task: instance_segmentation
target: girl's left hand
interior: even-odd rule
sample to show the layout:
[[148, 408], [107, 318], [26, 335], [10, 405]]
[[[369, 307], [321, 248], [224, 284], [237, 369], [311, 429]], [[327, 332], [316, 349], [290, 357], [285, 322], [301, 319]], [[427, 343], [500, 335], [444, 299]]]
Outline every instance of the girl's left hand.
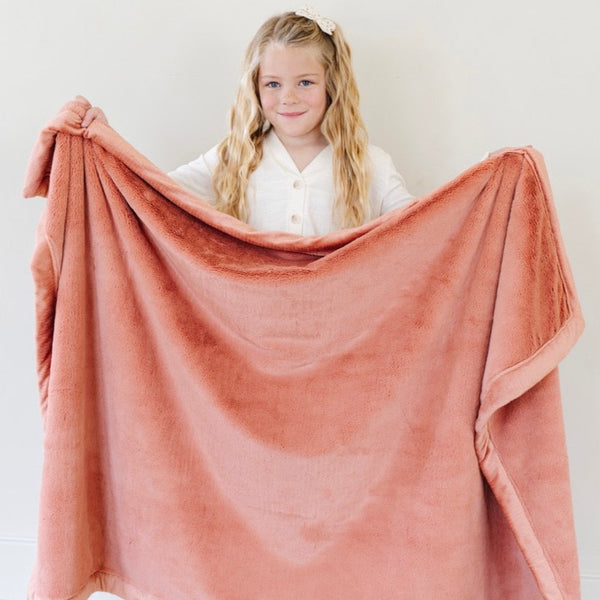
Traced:
[[488, 152], [487, 156], [485, 157], [488, 158], [493, 157], [501, 154], [511, 149], [510, 147], [503, 147], [501, 148], [496, 150], [492, 152]]
[[[99, 120], [99, 121], [108, 125], [108, 121], [106, 116], [102, 110], [98, 107], [90, 107], [87, 111], [82, 121], [81, 126], [84, 128], [88, 127], [94, 120]], [[80, 95], [75, 96], [75, 101], [81, 102], [90, 105], [89, 101], [84, 97]]]

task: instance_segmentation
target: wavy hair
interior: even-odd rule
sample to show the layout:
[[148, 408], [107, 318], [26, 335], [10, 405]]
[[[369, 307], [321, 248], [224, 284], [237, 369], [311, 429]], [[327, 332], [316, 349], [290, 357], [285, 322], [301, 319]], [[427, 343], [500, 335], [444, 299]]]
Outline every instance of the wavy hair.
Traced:
[[259, 98], [258, 81], [260, 62], [266, 48], [271, 43], [295, 46], [317, 46], [325, 69], [328, 107], [321, 125], [322, 132], [332, 147], [334, 187], [335, 191], [334, 216], [340, 227], [355, 227], [369, 219], [369, 185], [370, 175], [367, 146], [367, 133], [359, 111], [359, 94], [351, 63], [351, 50], [338, 26], [332, 35], [324, 33], [314, 21], [291, 12], [287, 12], [269, 19], [261, 26], [248, 46], [243, 63], [242, 75], [234, 103], [229, 113], [229, 134], [218, 146], [218, 162], [213, 177], [218, 209], [246, 222], [249, 218], [249, 208], [246, 196], [250, 176], [258, 166], [263, 156], [263, 139], [271, 127], [264, 116]]

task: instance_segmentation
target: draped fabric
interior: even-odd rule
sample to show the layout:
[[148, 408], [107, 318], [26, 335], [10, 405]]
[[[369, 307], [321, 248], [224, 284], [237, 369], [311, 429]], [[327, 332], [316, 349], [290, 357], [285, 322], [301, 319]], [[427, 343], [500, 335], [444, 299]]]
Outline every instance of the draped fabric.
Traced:
[[102, 122], [80, 128], [86, 106], [73, 101], [41, 133], [29, 163], [24, 194], [48, 196], [32, 263], [36, 289], [38, 375], [45, 434], [37, 564], [30, 584], [30, 600], [80, 600], [101, 589], [131, 600], [491, 600], [578, 599], [578, 570], [557, 368], [584, 326], [560, 235], [542, 156], [531, 148], [513, 149], [479, 163], [433, 193], [361, 227], [313, 238], [255, 230], [217, 211], [178, 186]]

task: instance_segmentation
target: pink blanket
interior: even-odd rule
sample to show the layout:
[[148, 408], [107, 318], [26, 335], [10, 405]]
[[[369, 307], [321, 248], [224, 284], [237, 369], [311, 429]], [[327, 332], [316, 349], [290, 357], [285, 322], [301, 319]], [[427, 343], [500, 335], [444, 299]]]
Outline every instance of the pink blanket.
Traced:
[[362, 227], [316, 238], [255, 231], [199, 201], [179, 187], [103, 123], [80, 128], [86, 106], [71, 102], [42, 132], [29, 164], [24, 195], [48, 195], [32, 265], [36, 284], [38, 368], [45, 438], [38, 557], [30, 588], [30, 600], [78, 600], [102, 589], [132, 600], [516, 600], [579, 598], [579, 587], [568, 472], [556, 366], [574, 344], [583, 326], [541, 156], [530, 148], [511, 150], [476, 165], [431, 195]]

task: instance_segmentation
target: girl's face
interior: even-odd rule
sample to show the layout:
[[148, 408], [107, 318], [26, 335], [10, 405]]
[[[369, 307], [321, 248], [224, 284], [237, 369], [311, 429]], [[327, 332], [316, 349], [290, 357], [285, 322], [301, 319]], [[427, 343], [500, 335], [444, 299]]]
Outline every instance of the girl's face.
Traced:
[[302, 47], [296, 46], [288, 46], [272, 43], [266, 47], [260, 66], [258, 76], [259, 97], [265, 117], [271, 124], [277, 135], [284, 144], [297, 146], [306, 143], [322, 143], [323, 137], [320, 127], [327, 108], [325, 69], [319, 57], [319, 52], [315, 46]]

